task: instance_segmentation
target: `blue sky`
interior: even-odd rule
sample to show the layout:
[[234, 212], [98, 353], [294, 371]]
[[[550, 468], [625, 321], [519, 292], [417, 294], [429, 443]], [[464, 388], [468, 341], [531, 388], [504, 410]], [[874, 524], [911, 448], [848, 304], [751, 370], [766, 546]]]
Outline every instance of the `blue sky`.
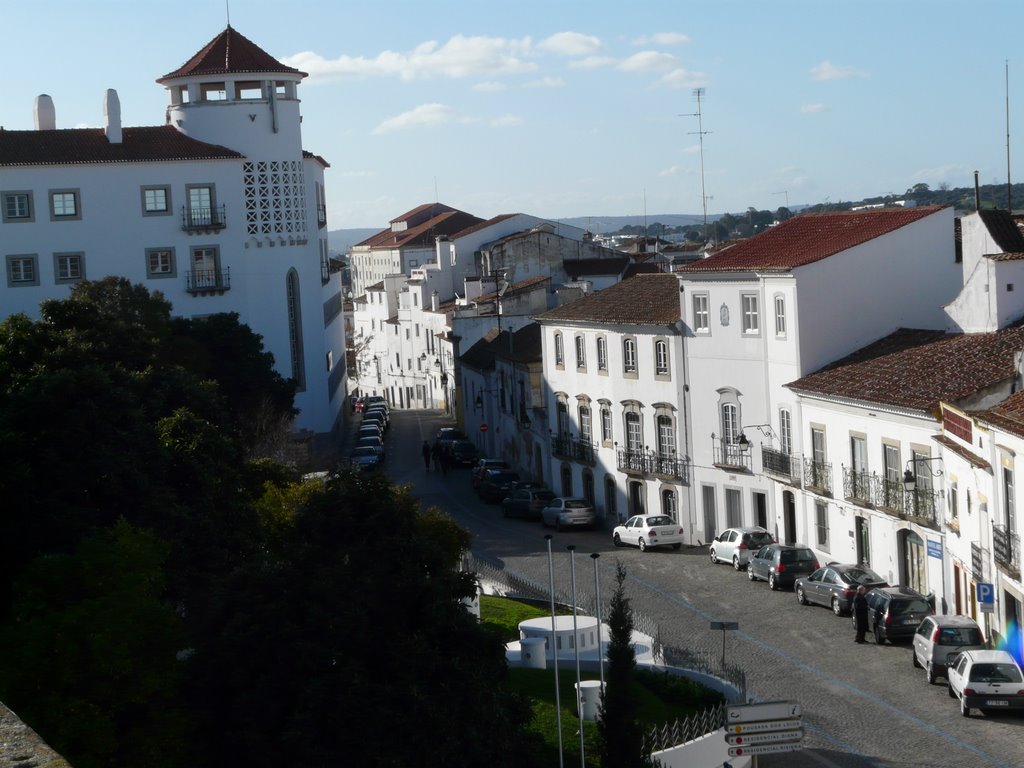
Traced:
[[[1012, 178], [1024, 181], [1024, 54], [1019, 54], [1024, 5], [1020, 0], [744, 0], [513, 0], [231, 0], [231, 26], [279, 59], [310, 73], [301, 88], [305, 148], [328, 159], [328, 213], [331, 228], [382, 227], [391, 217], [435, 199], [483, 217], [518, 211], [549, 218], [701, 212], [701, 179], [693, 89], [702, 86], [705, 182], [709, 213], [731, 212], [901, 193], [917, 182], [970, 187], [976, 169], [983, 183], [1006, 183], [1005, 61], [1009, 61]], [[55, 101], [58, 127], [99, 126], [105, 88], [118, 89], [124, 125], [162, 125], [167, 95], [154, 79], [174, 70], [225, 27], [224, 0], [157, 3], [146, 0], [0, 0], [0, 65], [6, 74], [0, 106], [0, 127], [31, 130], [34, 97], [47, 92]]]

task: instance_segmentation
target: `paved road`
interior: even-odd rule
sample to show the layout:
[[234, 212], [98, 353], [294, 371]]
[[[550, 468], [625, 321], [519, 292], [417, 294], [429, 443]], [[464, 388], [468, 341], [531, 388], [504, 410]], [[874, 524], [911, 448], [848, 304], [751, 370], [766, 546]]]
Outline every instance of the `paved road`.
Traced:
[[[727, 565], [712, 565], [701, 547], [643, 553], [631, 548], [615, 549], [606, 532], [573, 532], [554, 536], [556, 583], [568, 592], [570, 565], [565, 545], [576, 544], [576, 583], [592, 588], [593, 568], [589, 553], [600, 552], [599, 569], [603, 589], [610, 589], [616, 559], [624, 564], [629, 575], [629, 593], [635, 609], [649, 615], [674, 636], [684, 638], [692, 647], [721, 650], [721, 633], [708, 630], [708, 620], [738, 620], [741, 630], [726, 637], [726, 657], [746, 670], [749, 692], [757, 700], [797, 700], [804, 710], [805, 750], [795, 753], [760, 757], [759, 768], [815, 767], [968, 768], [1024, 766], [1024, 715], [962, 717], [944, 685], [928, 686], [921, 670], [913, 669], [908, 645], [855, 645], [849, 620], [835, 617], [827, 608], [798, 606], [792, 591], [771, 592], [763, 581], [753, 584]], [[499, 507], [481, 503], [471, 489], [466, 470], [449, 471], [447, 477], [424, 471], [418, 447], [449, 422], [441, 412], [394, 412], [388, 439], [388, 473], [396, 482], [413, 484], [424, 505], [438, 505], [474, 534], [474, 550], [504, 563], [506, 568], [547, 584], [546, 530], [537, 523], [502, 518]]]

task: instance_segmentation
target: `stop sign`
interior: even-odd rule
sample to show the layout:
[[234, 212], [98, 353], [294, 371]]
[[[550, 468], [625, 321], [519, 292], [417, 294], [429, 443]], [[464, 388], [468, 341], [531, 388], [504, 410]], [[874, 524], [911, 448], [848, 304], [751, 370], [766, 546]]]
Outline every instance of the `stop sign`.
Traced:
[[488, 427], [487, 423], [481, 423], [479, 430], [480, 432], [485, 433], [488, 431]]

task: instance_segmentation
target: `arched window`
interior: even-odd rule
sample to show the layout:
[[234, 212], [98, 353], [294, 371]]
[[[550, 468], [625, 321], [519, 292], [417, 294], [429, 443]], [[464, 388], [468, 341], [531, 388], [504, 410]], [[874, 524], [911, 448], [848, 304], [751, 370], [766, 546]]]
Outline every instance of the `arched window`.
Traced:
[[655, 371], [657, 375], [669, 375], [669, 350], [667, 341], [662, 340], [655, 341]]
[[643, 447], [643, 440], [641, 418], [640, 414], [636, 412], [627, 412], [625, 415], [626, 439], [626, 447], [628, 451], [635, 452], [641, 451]]
[[561, 474], [562, 496], [569, 497], [573, 496], [573, 478], [571, 465], [563, 464], [561, 468]]
[[624, 372], [636, 374], [637, 370], [637, 352], [635, 339], [631, 338], [626, 338], [623, 342], [623, 366]]
[[603, 442], [608, 443], [613, 442], [613, 428], [611, 407], [609, 403], [605, 402], [601, 404], [601, 437]]
[[660, 457], [665, 458], [671, 458], [675, 456], [676, 451], [675, 428], [673, 417], [666, 415], [659, 415], [656, 419], [657, 426], [658, 446], [658, 452]]
[[561, 333], [556, 332], [554, 335], [554, 346], [555, 362], [556, 366], [564, 366], [564, 356], [563, 339]]
[[739, 429], [738, 406], [734, 403], [723, 403], [721, 406], [721, 418], [722, 438], [725, 443], [734, 444], [737, 442], [739, 435]]
[[304, 355], [303, 351], [301, 309], [298, 276], [296, 270], [293, 268], [288, 271], [286, 279], [288, 329], [290, 346], [292, 377], [299, 391], [305, 391]]
[[591, 444], [593, 439], [591, 410], [589, 405], [582, 405], [578, 408], [580, 431], [580, 441], [585, 444]]
[[569, 432], [569, 424], [567, 404], [566, 402], [560, 400], [557, 404], [556, 409], [558, 436], [563, 437], [567, 436]]
[[618, 520], [617, 507], [617, 486], [614, 476], [610, 475], [605, 475], [604, 484], [604, 493], [605, 513], [607, 518], [614, 520]]
[[604, 336], [599, 336], [597, 339], [597, 366], [599, 371], [607, 371], [608, 366], [607, 341]]
[[664, 488], [661, 493], [662, 509], [662, 514], [666, 515], [678, 522], [677, 515], [677, 497], [674, 489], [668, 488]]
[[585, 337], [581, 335], [577, 335], [575, 339], [576, 368], [586, 368]]

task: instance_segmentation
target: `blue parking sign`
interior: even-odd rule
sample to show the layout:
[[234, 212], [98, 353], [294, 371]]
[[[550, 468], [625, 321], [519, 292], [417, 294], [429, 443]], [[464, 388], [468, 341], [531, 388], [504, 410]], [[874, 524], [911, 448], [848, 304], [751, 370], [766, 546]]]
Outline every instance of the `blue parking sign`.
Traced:
[[982, 605], [989, 605], [994, 604], [994, 585], [991, 583], [976, 583], [976, 598], [978, 603]]

